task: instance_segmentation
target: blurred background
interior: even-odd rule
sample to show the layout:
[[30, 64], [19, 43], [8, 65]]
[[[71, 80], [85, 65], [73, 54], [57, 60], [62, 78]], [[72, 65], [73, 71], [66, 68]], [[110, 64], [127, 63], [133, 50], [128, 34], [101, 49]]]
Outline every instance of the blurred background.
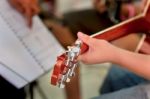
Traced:
[[[72, 45], [76, 41], [77, 37], [77, 32], [81, 31], [82, 32], [88, 34], [86, 35], [91, 35], [107, 28], [113, 25], [135, 16], [141, 13], [144, 9], [145, 4], [145, 0], [10, 0], [10, 3], [14, 9], [18, 10], [24, 17], [27, 22], [27, 26], [31, 28], [32, 26], [32, 20], [35, 15], [39, 15], [44, 24], [50, 32], [58, 41], [64, 49], [67, 49], [67, 46]], [[86, 65], [80, 62], [76, 71], [76, 76], [72, 78], [70, 83], [67, 83], [65, 88], [61, 89], [57, 87], [50, 84], [51, 74], [52, 76], [52, 70], [51, 70], [26, 86], [21, 90], [16, 88], [11, 85], [0, 76], [0, 82], [1, 79], [16, 91], [15, 96], [22, 96], [22, 99], [26, 98], [27, 99], [90, 99], [99, 95], [99, 93], [103, 94], [114, 91], [129, 87], [131, 87], [130, 84], [122, 83], [122, 82], [126, 81], [127, 83], [130, 82], [130, 79], [125, 79], [121, 77], [129, 78], [123, 75], [124, 72], [128, 74], [129, 72], [125, 70], [122, 73], [121, 68], [115, 69], [111, 68], [109, 73], [109, 69], [112, 65], [108, 63], [102, 64], [90, 65]], [[111, 43], [121, 48], [131, 51], [135, 51], [139, 42], [142, 37], [142, 35], [139, 36], [138, 33], [134, 33], [128, 35], [112, 41]], [[7, 95], [7, 93], [14, 95], [12, 90], [7, 91], [5, 96], [12, 97]], [[11, 89], [12, 88], [7, 88], [7, 84], [1, 91], [7, 89]], [[134, 83], [134, 79], [131, 78], [131, 83]], [[137, 81], [134, 85], [141, 83]], [[139, 76], [133, 75], [135, 78]], [[2, 87], [4, 85], [0, 83]], [[122, 84], [119, 87], [118, 84]], [[21, 99], [19, 98], [13, 98], [16, 99]], [[117, 65], [113, 67], [118, 67]], [[101, 87], [101, 92], [99, 91]], [[21, 92], [23, 94], [18, 94]], [[111, 33], [110, 38], [112, 34]], [[142, 78], [137, 78], [140, 79]]]
[[[99, 96], [99, 90], [101, 86], [101, 85], [103, 82], [108, 70], [110, 66], [110, 64], [106, 63], [107, 64], [91, 65], [87, 65], [80, 63], [81, 65], [80, 64], [81, 69], [80, 74], [80, 85], [81, 95], [82, 93], [81, 99], [89, 99], [94, 97]], [[51, 72], [50, 72], [46, 74], [41, 77], [37, 80], [38, 82], [38, 87], [37, 85], [34, 89], [34, 99], [67, 99], [66, 96], [66, 94], [64, 90], [50, 84], [50, 78]], [[29, 99], [30, 99], [30, 95], [26, 98]]]

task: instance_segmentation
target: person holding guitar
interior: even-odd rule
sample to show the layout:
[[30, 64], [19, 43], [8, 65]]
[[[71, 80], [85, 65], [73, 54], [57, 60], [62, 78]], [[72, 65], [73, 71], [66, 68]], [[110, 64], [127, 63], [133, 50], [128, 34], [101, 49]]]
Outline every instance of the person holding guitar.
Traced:
[[136, 53], [131, 52], [117, 47], [109, 43], [105, 40], [103, 40], [92, 38], [89, 36], [80, 32], [78, 34], [78, 38], [85, 43], [89, 47], [88, 51], [87, 51], [79, 56], [78, 60], [79, 60], [87, 64], [96, 64], [100, 63], [109, 62], [113, 63], [118, 64], [131, 71], [149, 80], [150, 78], [150, 56], [148, 55], [147, 55]]
[[[124, 88], [128, 88], [136, 85], [148, 82], [148, 80], [126, 69], [122, 68], [117, 64], [115, 64], [113, 63], [111, 68], [110, 68], [108, 73], [102, 85], [102, 86], [99, 91], [100, 91], [100, 94], [104, 94], [116, 91]], [[146, 4], [146, 0], [135, 0], [134, 2], [131, 0], [126, 0], [122, 5], [120, 8], [120, 15], [119, 19], [122, 21], [123, 21], [137, 15], [142, 12], [143, 12], [144, 9]], [[131, 34], [122, 38], [122, 40], [120, 39], [113, 41], [111, 43], [121, 48], [131, 51], [137, 51], [138, 42], [139, 43], [141, 38], [143, 38], [143, 34], [139, 33], [140, 34], [134, 33], [132, 34]], [[139, 3], [141, 4], [138, 4]]]
[[[87, 35], [80, 32], [78, 34], [78, 38], [84, 42], [89, 47], [88, 51], [87, 51], [79, 56], [78, 60], [79, 60], [87, 64], [96, 64], [100, 63], [109, 62], [116, 64], [120, 64], [118, 65], [126, 69], [140, 76], [146, 78], [144, 79], [150, 80], [150, 56], [148, 55], [141, 54], [137, 53], [135, 53], [122, 49], [118, 47], [114, 46], [106, 41], [107, 40], [100, 40], [93, 38], [92, 38]], [[129, 95], [129, 91], [131, 96], [134, 93], [134, 94], [139, 91], [134, 89], [134, 92], [133, 91], [132, 89], [129, 89], [127, 93], [125, 89], [125, 92], [121, 92], [123, 93], [121, 94], [126, 93]], [[114, 98], [112, 97], [107, 99], [124, 99], [124, 98], [115, 98], [117, 97], [123, 97], [123, 96], [118, 94], [120, 96], [117, 96]], [[132, 98], [133, 99], [144, 99], [146, 98], [135, 97], [137, 98]], [[128, 96], [124, 96], [125, 97], [127, 97]], [[130, 98], [128, 98], [128, 99], [132, 99]], [[100, 99], [102, 98], [97, 98]], [[106, 99], [108, 98], [103, 98]], [[123, 81], [122, 83], [124, 83]]]
[[[144, 14], [142, 13], [139, 18], [139, 16], [135, 17], [133, 20], [133, 17], [131, 22], [131, 20], [128, 20], [121, 24], [119, 24], [113, 27], [107, 29], [97, 34], [93, 35], [92, 36], [92, 37], [104, 39], [109, 40], [113, 40], [113, 38], [116, 38], [116, 35], [122, 35], [122, 33], [125, 34], [133, 33], [129, 36], [127, 36], [127, 38], [131, 37], [129, 38], [131, 39], [125, 39], [126, 37], [122, 37], [125, 38], [124, 39], [125, 40], [124, 43], [118, 44], [121, 42], [117, 43], [116, 41], [112, 41], [113, 44], [118, 46], [122, 48], [134, 51], [135, 47], [136, 47], [138, 42], [141, 37], [145, 39], [145, 37], [141, 35], [138, 36], [136, 33], [134, 36], [134, 33], [141, 31], [141, 32], [143, 31], [144, 33], [149, 32], [150, 28], [149, 27], [149, 8], [145, 14], [145, 10], [144, 9]], [[132, 4], [134, 2], [131, 2], [131, 0], [127, 1], [124, 1], [122, 4], [121, 2], [119, 18], [121, 20], [125, 20], [130, 18], [137, 15], [137, 14], [141, 13], [144, 8], [145, 4], [146, 4], [144, 0], [141, 0], [140, 5], [139, 2], [136, 2], [136, 4]], [[132, 75], [133, 80], [128, 79], [124, 79], [127, 80], [127, 83], [125, 82], [122, 81], [121, 83], [129, 84], [128, 83], [138, 79], [134, 76], [136, 75]], [[63, 67], [65, 64], [58, 59], [59, 60], [55, 63], [57, 64], [54, 66], [58, 68], [62, 66], [58, 64], [61, 63]], [[116, 82], [123, 79], [125, 78], [120, 79], [116, 76], [113, 78], [117, 80]], [[115, 17], [110, 17], [111, 20], [117, 22], [117, 20], [115, 20]], [[87, 43], [82, 40], [82, 38], [80, 39], [80, 38], [82, 34], [80, 32], [79, 34], [79, 39], [81, 40], [85, 43]], [[91, 49], [89, 45], [89, 50], [86, 52], [84, 53], [92, 52], [90, 51], [94, 49], [93, 48]], [[148, 42], [144, 44], [144, 45], [148, 47], [145, 49], [149, 48], [149, 44]], [[89, 58], [84, 57], [82, 61], [86, 61]], [[52, 84], [56, 84], [54, 80], [52, 78]], [[150, 53], [150, 51], [146, 50], [142, 50], [145, 51], [146, 51], [147, 54]], [[121, 88], [130, 87], [128, 86], [121, 86]], [[134, 45], [133, 49], [128, 49], [128, 48], [133, 46]], [[63, 60], [63, 56], [60, 55], [59, 57]], [[64, 58], [67, 57], [66, 59], [69, 59], [69, 56], [64, 56]], [[57, 80], [53, 77], [58, 75], [57, 74], [55, 75], [55, 74], [51, 77]], [[122, 41], [124, 40], [122, 38], [118, 41]], [[117, 84], [121, 82], [119, 82], [115, 84], [119, 86], [121, 85]], [[97, 59], [93, 57], [93, 60], [97, 60]], [[114, 8], [113, 5], [111, 7], [115, 9], [116, 5]], [[92, 43], [94, 46], [98, 46], [97, 44], [95, 45]], [[142, 26], [138, 27], [138, 25], [139, 24]], [[107, 56], [107, 52], [106, 55], [107, 57], [109, 57], [109, 53], [108, 56]], [[131, 77], [127, 75], [129, 79]], [[129, 86], [132, 86], [136, 84], [133, 84]], [[81, 48], [81, 53], [82, 51], [82, 46]], [[138, 6], [136, 5], [138, 3], [139, 4]], [[66, 64], [66, 69], [67, 69], [67, 65]], [[109, 83], [110, 85], [113, 83]], [[137, 38], [133, 38], [136, 37], [137, 35]], [[140, 82], [138, 81], [137, 81], [138, 83]], [[85, 39], [88, 40], [90, 39]], [[130, 45], [132, 46], [127, 46]], [[105, 47], [105, 49], [104, 52], [106, 49]], [[64, 55], [66, 54], [61, 54]], [[127, 74], [129, 73], [124, 73]], [[114, 89], [117, 90], [119, 89]], [[131, 7], [131, 3], [132, 5]], [[104, 41], [103, 43], [105, 43]], [[121, 54], [120, 52], [119, 54]], [[123, 75], [122, 77], [124, 77]], [[125, 33], [126, 32], [128, 33]], [[129, 43], [131, 44], [128, 44]], [[124, 46], [121, 46], [122, 45]], [[108, 48], [109, 50], [109, 47]], [[80, 58], [79, 59], [80, 61]], [[116, 74], [117, 76], [117, 73]], [[59, 78], [58, 79], [59, 81]]]
[[[125, 68], [127, 70], [116, 69], [112, 69], [107, 77], [107, 80], [104, 81], [104, 86], [101, 87], [105, 88], [104, 87], [106, 88], [101, 90], [105, 91], [100, 93], [105, 94], [103, 95], [93, 99], [148, 99], [150, 98], [149, 95], [150, 93], [148, 93], [150, 89], [149, 90], [150, 86], [145, 84], [150, 80], [150, 72], [149, 74], [150, 66], [150, 57], [149, 55], [150, 49], [149, 45], [150, 41], [149, 35], [150, 37], [149, 30], [149, 26], [147, 32], [148, 30], [147, 39], [147, 43], [145, 43], [145, 45], [143, 40], [140, 41], [141, 44], [140, 47], [145, 47], [144, 50], [142, 49], [144, 48], [138, 48], [138, 50], [140, 49], [144, 51], [139, 51], [148, 55], [138, 53], [134, 53], [130, 51], [126, 50], [123, 49], [116, 46], [113, 46], [114, 43], [111, 44], [106, 41], [104, 36], [100, 36], [105, 39], [94, 39], [97, 38], [101, 38], [99, 37], [93, 36], [94, 38], [92, 38], [89, 36], [80, 32], [78, 34], [78, 39], [79, 39], [85, 43], [88, 47], [88, 50], [82, 54], [80, 56], [79, 54], [78, 60], [83, 62], [87, 64], [96, 64], [101, 63], [110, 62], [114, 64], [118, 64], [121, 68]], [[149, 11], [150, 7], [148, 7], [148, 9], [146, 13], [145, 19], [147, 18], [149, 21]], [[143, 9], [145, 4], [146, 5], [145, 1], [143, 1]], [[147, 26], [140, 26], [144, 29]], [[112, 31], [114, 30], [110, 28], [108, 31]], [[127, 42], [130, 46], [131, 43], [127, 41], [126, 44]], [[130, 86], [137, 85], [139, 86], [133, 87]], [[125, 30], [120, 30], [120, 32], [123, 32]], [[130, 80], [134, 82], [130, 84]], [[119, 90], [125, 88], [126, 88], [128, 89]], [[131, 39], [134, 40], [131, 42], [135, 41], [135, 39]], [[139, 85], [138, 84], [142, 84], [143, 82], [143, 85]], [[128, 24], [130, 28], [131, 25]], [[106, 31], [103, 31], [107, 33], [107, 29]], [[117, 28], [117, 26], [116, 25], [116, 30]], [[132, 88], [127, 88], [128, 87], [130, 87]], [[139, 22], [135, 23], [138, 24], [138, 23]], [[118, 28], [118, 29], [122, 29], [120, 28]], [[143, 25], [145, 24], [144, 22]], [[136, 24], [131, 24], [134, 25]], [[120, 72], [117, 71], [119, 70]], [[108, 81], [111, 80], [113, 81]], [[114, 77], [114, 81], [113, 79]], [[113, 88], [114, 86], [114, 90]]]
[[[113, 24], [116, 24], [120, 22], [128, 19], [137, 15], [143, 11], [145, 4], [145, 0], [94, 0], [94, 6], [97, 12], [99, 12], [99, 14], [95, 14], [99, 16], [98, 20], [97, 17], [93, 17], [93, 19], [87, 18], [86, 15], [89, 16], [87, 17], [94, 15], [92, 16], [96, 15], [88, 11], [89, 15], [82, 11], [80, 12], [82, 13], [76, 12], [77, 13], [72, 13], [72, 15], [66, 15], [65, 19], [66, 23], [70, 24], [69, 26], [72, 31], [76, 31], [72, 33], [75, 33], [75, 35], [78, 30], [83, 31], [87, 34], [91, 34], [96, 31], [101, 30], [110, 26]], [[114, 63], [112, 68], [111, 68], [101, 89], [100, 88], [100, 93], [103, 94], [116, 91], [121, 89], [137, 85], [138, 84], [146, 82], [147, 80], [142, 77], [138, 76], [127, 70], [120, 68], [118, 68]], [[142, 34], [140, 34], [134, 33], [127, 36], [126, 36], [114, 41], [111, 43], [121, 48], [131, 51], [135, 51], [138, 44], [138, 43], [143, 36]], [[74, 18], [75, 16], [86, 17], [84, 18], [89, 19], [84, 22], [83, 19], [78, 19]], [[93, 22], [95, 22], [95, 19], [97, 22], [94, 26]], [[74, 19], [71, 21], [69, 21], [69, 19]], [[111, 37], [114, 34], [110, 34]]]
[[[139, 11], [141, 10], [136, 8], [142, 8], [142, 6], [140, 7], [139, 6], [137, 7], [136, 5], [134, 6], [135, 5], [129, 6], [125, 3], [121, 3], [123, 4], [125, 4], [121, 6], [122, 11], [121, 9], [121, 11], [123, 14], [121, 15], [125, 14], [123, 15], [125, 16], [121, 16], [118, 18], [124, 20], [129, 18], [135, 16], [135, 14], [138, 14], [136, 13], [141, 12]], [[118, 20], [115, 20], [116, 17], [119, 17], [117, 16], [113, 16], [116, 15], [114, 11], [111, 15], [111, 13], [109, 14], [111, 21], [109, 19], [109, 24], [101, 28], [102, 29], [106, 28], [106, 27], [110, 26], [114, 23], [118, 23]], [[103, 6], [104, 9], [99, 12], [102, 13], [106, 11], [106, 10], [110, 12], [113, 10], [107, 9], [108, 6], [105, 6], [105, 4], [106, 3], [100, 1], [106, 1], [104, 0], [98, 0], [96, 1], [101, 3], [100, 4], [100, 6]], [[117, 42], [114, 42], [114, 44], [119, 46], [120, 44], [121, 43], [116, 43], [119, 41], [115, 41]], [[129, 3], [132, 3], [132, 1], [138, 1], [140, 0], [131, 0], [131, 1], [129, 0]], [[116, 8], [112, 6], [111, 9], [113, 9], [115, 12]], [[116, 0], [120, 2], [119, 3], [125, 0]], [[28, 13], [27, 15], [31, 16], [31, 15], [35, 15], [33, 14], [30, 15], [29, 13]], [[133, 11], [134, 7], [136, 10], [137, 11]], [[107, 2], [107, 5], [111, 6], [108, 4], [111, 4]], [[55, 30], [60, 30], [60, 27], [59, 29], [55, 28], [57, 29]], [[123, 48], [126, 48], [126, 45], [125, 47], [123, 46]], [[105, 0], [108, 1], [112, 1], [110, 0]], [[53, 26], [56, 25], [55, 23]], [[104, 3], [104, 5], [102, 5], [101, 4], [103, 4]], [[120, 8], [121, 7], [117, 6], [118, 7]], [[31, 21], [28, 22], [31, 23]], [[99, 3], [94, 3], [97, 4]], [[96, 5], [95, 7], [97, 8]], [[99, 6], [98, 4], [97, 6]], [[28, 19], [30, 19], [29, 17]], [[132, 48], [131, 50], [133, 50]], [[125, 1], [126, 3], [126, 0]], [[64, 38], [64, 35], [63, 36]], [[124, 44], [121, 44], [122, 45]], [[130, 51], [130, 48], [129, 49]]]

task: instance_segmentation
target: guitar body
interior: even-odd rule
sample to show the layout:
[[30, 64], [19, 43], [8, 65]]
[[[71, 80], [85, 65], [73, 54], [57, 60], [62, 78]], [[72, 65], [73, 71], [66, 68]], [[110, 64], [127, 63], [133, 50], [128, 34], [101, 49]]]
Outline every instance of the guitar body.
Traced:
[[[145, 8], [143, 13], [128, 20], [120, 23], [107, 29], [93, 35], [91, 37], [99, 39], [104, 39], [108, 41], [112, 41], [127, 35], [131, 33], [145, 33], [147, 35], [143, 41], [143, 45], [141, 45], [141, 49], [140, 52], [148, 54], [150, 54], [150, 22], [150, 0], [146, 1], [148, 2]], [[67, 78], [63, 81], [61, 81], [61, 77], [67, 77], [68, 77], [68, 72], [70, 72], [69, 70], [72, 68], [74, 68], [74, 66], [67, 66], [65, 63], [65, 62], [68, 58], [67, 53], [66, 55], [65, 53], [59, 56], [58, 56], [56, 64], [54, 67], [54, 69], [51, 78], [51, 84], [55, 85], [59, 84], [66, 82], [66, 80]], [[82, 45], [80, 47], [80, 55], [88, 50], [88, 46], [86, 44], [82, 43]], [[72, 63], [75, 61], [71, 61]], [[67, 76], [65, 76], [66, 74]]]

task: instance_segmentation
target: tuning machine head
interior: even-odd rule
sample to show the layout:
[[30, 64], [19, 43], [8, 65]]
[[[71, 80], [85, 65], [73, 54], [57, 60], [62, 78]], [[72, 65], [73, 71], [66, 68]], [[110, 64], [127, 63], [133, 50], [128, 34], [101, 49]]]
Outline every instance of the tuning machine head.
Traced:
[[62, 55], [58, 56], [56, 64], [55, 64], [51, 78], [51, 84], [60, 87], [58, 88], [63, 88], [65, 87], [65, 83], [68, 82], [70, 82], [71, 77], [75, 75], [75, 69], [77, 66], [77, 59], [80, 53], [81, 47], [82, 42], [79, 40], [77, 40], [73, 46], [68, 46], [68, 50], [64, 53]]

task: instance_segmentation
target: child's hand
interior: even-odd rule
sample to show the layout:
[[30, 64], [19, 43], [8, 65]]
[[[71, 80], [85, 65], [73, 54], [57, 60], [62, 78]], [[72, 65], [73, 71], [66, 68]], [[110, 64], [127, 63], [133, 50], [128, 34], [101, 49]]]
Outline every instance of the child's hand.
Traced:
[[114, 52], [116, 48], [117, 47], [115, 47], [106, 41], [105, 40], [101, 40], [89, 37], [89, 36], [84, 34], [80, 32], [78, 34], [78, 38], [83, 41], [83, 42], [89, 46], [89, 47], [88, 51], [79, 56], [78, 60], [83, 61], [85, 63], [90, 64], [94, 64], [106, 62], [112, 62], [113, 58], [114, 58], [115, 52]]
[[28, 25], [31, 27], [32, 23], [32, 17], [37, 14], [38, 14], [40, 10], [39, 9], [38, 3], [37, 0], [9, 0], [10, 4], [15, 8], [21, 13], [22, 13], [27, 20]]

